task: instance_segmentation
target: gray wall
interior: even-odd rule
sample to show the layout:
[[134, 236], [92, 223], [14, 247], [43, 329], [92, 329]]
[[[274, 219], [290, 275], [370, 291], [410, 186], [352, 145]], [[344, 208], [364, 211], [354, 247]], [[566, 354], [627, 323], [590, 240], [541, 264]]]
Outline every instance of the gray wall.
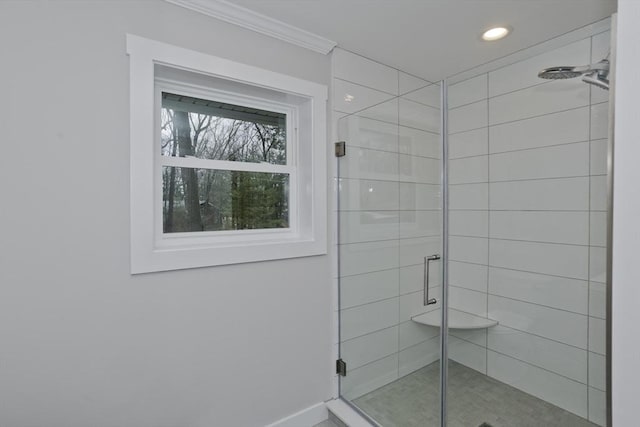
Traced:
[[3, 89], [0, 113], [4, 152], [0, 159], [0, 177], [4, 183], [0, 217], [0, 426], [262, 426], [330, 397], [331, 319], [330, 264], [327, 256], [134, 276], [129, 275], [129, 222], [128, 59], [124, 52], [126, 32], [213, 54], [328, 85], [330, 70], [329, 58], [215, 20], [161, 1], [54, 1], [4, 2], [0, 3], [0, 48]]
[[640, 65], [640, 28], [637, 23], [640, 18], [640, 3], [635, 0], [619, 0], [616, 42], [617, 46], [615, 78], [615, 134], [614, 145], [613, 242], [612, 287], [612, 406], [614, 427], [638, 424], [638, 385], [640, 381], [640, 341], [638, 337], [640, 289], [640, 270], [638, 266], [638, 254], [640, 250], [640, 199], [638, 195], [640, 144], [639, 110], [637, 101], [640, 94], [640, 81], [637, 76]]

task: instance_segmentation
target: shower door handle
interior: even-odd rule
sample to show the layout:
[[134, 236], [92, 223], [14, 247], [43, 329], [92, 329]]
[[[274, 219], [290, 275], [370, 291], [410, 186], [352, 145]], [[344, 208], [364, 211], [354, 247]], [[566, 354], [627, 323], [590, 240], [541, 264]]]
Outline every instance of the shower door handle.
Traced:
[[424, 258], [424, 272], [423, 285], [424, 299], [423, 306], [431, 305], [437, 303], [437, 300], [434, 298], [429, 298], [429, 264], [431, 261], [440, 260], [440, 255], [436, 254]]

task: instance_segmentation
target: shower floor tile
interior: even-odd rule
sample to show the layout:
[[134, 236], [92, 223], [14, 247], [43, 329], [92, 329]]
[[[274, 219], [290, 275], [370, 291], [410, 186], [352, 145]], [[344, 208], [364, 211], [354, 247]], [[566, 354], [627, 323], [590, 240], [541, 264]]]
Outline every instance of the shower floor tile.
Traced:
[[[450, 361], [449, 366], [448, 401], [448, 427], [477, 427], [486, 422], [493, 427], [598, 427], [589, 421], [508, 385], [491, 378], [456, 362]], [[396, 381], [356, 399], [352, 402], [385, 427], [439, 427], [439, 362], [435, 362]]]

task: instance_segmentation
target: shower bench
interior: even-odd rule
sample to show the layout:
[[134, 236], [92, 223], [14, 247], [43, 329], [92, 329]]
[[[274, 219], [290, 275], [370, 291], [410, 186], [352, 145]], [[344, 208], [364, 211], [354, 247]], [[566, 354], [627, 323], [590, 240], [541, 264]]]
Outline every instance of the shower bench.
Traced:
[[[486, 329], [498, 325], [498, 321], [482, 317], [454, 309], [450, 308], [448, 312], [448, 329]], [[412, 321], [422, 324], [436, 327], [440, 327], [441, 321], [441, 309], [437, 309], [429, 312], [418, 315], [412, 317]]]

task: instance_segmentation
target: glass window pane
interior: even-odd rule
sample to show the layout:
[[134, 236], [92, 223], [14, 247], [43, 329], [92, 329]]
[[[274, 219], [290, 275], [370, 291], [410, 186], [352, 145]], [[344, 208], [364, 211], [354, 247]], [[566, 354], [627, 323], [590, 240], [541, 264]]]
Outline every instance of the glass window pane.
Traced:
[[289, 174], [283, 174], [167, 167], [163, 167], [163, 229], [165, 233], [254, 229], [289, 228]]
[[185, 96], [162, 92], [161, 125], [161, 152], [163, 156], [185, 157], [190, 156], [207, 159], [286, 165], [286, 114], [274, 112]]

